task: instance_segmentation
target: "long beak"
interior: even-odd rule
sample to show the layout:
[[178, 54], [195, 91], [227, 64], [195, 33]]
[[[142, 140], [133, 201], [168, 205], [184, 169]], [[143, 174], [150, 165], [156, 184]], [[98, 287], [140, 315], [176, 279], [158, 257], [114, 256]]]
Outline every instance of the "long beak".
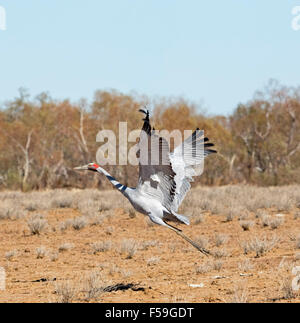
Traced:
[[75, 167], [74, 170], [88, 170], [88, 168], [89, 170], [88, 165], [83, 165], [85, 166]]

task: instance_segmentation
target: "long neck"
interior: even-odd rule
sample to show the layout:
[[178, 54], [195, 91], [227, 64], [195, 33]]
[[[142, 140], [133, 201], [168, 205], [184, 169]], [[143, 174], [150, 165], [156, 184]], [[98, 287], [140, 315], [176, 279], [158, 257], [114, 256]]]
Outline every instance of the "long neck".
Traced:
[[120, 183], [105, 170], [103, 168], [99, 167], [98, 166], [97, 170], [99, 173], [103, 173], [112, 184], [115, 188], [117, 188], [120, 192], [126, 196], [127, 196], [128, 187], [125, 185], [123, 185]]

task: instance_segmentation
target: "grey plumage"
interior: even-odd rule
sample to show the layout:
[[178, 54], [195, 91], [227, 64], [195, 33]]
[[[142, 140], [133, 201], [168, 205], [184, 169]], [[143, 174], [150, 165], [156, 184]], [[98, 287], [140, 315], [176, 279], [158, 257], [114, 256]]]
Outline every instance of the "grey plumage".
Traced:
[[168, 143], [166, 139], [158, 135], [150, 123], [149, 111], [140, 110], [145, 116], [138, 146], [137, 155], [139, 162], [139, 180], [136, 188], [129, 188], [121, 184], [100, 166], [92, 163], [75, 169], [85, 169], [102, 173], [108, 178], [111, 182], [131, 203], [134, 208], [139, 212], [148, 216], [155, 223], [168, 228], [175, 232], [207, 256], [210, 252], [204, 249], [181, 232], [181, 230], [171, 225], [168, 221], [175, 221], [189, 225], [189, 220], [186, 216], [177, 214], [178, 209], [190, 188], [194, 176], [200, 175], [205, 157], [217, 151], [210, 148], [214, 146], [208, 139], [204, 137], [204, 132], [198, 129], [180, 145], [175, 148], [173, 152], [170, 152]]

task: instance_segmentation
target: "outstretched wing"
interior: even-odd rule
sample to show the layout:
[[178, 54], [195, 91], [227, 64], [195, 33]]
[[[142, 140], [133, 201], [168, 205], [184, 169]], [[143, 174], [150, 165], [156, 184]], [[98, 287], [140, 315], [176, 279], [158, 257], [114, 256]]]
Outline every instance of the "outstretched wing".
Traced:
[[209, 148], [215, 145], [207, 142], [210, 140], [204, 136], [204, 131], [201, 131], [197, 128], [196, 131], [180, 145], [176, 147], [172, 153], [170, 154], [170, 158], [173, 170], [176, 174], [174, 178], [176, 185], [176, 189], [171, 208], [172, 212], [177, 212], [179, 207], [187, 193], [190, 189], [192, 185], [189, 183], [193, 181], [193, 177], [201, 174], [203, 169], [204, 164], [203, 162], [205, 157], [212, 153], [216, 153], [216, 151]]
[[138, 145], [137, 157], [139, 158], [139, 180], [137, 188], [141, 193], [159, 201], [166, 209], [170, 211], [174, 200], [176, 189], [176, 183], [174, 179], [176, 175], [172, 167], [168, 143], [164, 138], [157, 135], [151, 128], [149, 117], [149, 111], [139, 110], [146, 115], [141, 133]]

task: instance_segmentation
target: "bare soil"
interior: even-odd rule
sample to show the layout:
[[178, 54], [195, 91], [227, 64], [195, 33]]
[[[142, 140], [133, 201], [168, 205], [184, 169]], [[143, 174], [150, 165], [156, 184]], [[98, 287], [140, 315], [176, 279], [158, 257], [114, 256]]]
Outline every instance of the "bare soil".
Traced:
[[[300, 266], [299, 249], [295, 246], [300, 227], [300, 219], [294, 219], [293, 212], [283, 212], [284, 223], [275, 229], [262, 226], [259, 218], [252, 217], [253, 224], [248, 232], [243, 230], [238, 219], [226, 222], [226, 216], [204, 213], [204, 221], [197, 224], [193, 223], [189, 226], [178, 225], [186, 235], [195, 240], [202, 237], [209, 241], [207, 247], [214, 252], [219, 251], [215, 256], [206, 257], [168, 229], [154, 225], [149, 225], [144, 216], [138, 213], [134, 218], [121, 208], [115, 209], [106, 217], [101, 225], [87, 225], [78, 231], [70, 227], [63, 232], [59, 230], [59, 223], [81, 215], [79, 211], [69, 208], [63, 208], [43, 211], [49, 224], [47, 229], [39, 235], [31, 235], [25, 219], [6, 219], [0, 221], [0, 266], [6, 270], [6, 289], [0, 292], [0, 302], [53, 302], [62, 301], [56, 291], [57, 285], [67, 280], [76, 290], [69, 301], [76, 302], [198, 302], [230, 302], [234, 301], [261, 302], [300, 302], [300, 293], [295, 291], [290, 299], [282, 285], [287, 279], [291, 284], [294, 277], [291, 270], [296, 266]], [[101, 288], [118, 284], [133, 284], [139, 288], [99, 293], [95, 298], [87, 298], [84, 281], [93, 271], [101, 275]], [[255, 236], [271, 238], [275, 235], [281, 240], [275, 247], [258, 258], [253, 250], [244, 255], [243, 242]], [[136, 253], [130, 258], [122, 246], [126, 239], [132, 239], [137, 245]], [[106, 251], [95, 253], [91, 245], [95, 242], [112, 241]], [[229, 239], [222, 245], [217, 247], [214, 242], [217, 234], [224, 234]], [[37, 258], [36, 248], [44, 246], [47, 251], [43, 258]], [[60, 246], [66, 243], [73, 243], [73, 248], [59, 252]], [[242, 264], [248, 259], [253, 268], [243, 268]], [[276, 217], [278, 212], [271, 210], [266, 210], [271, 216]], [[10, 258], [7, 253], [13, 250], [15, 254]], [[58, 257], [50, 258], [56, 252]], [[208, 271], [199, 270], [199, 266]]]

